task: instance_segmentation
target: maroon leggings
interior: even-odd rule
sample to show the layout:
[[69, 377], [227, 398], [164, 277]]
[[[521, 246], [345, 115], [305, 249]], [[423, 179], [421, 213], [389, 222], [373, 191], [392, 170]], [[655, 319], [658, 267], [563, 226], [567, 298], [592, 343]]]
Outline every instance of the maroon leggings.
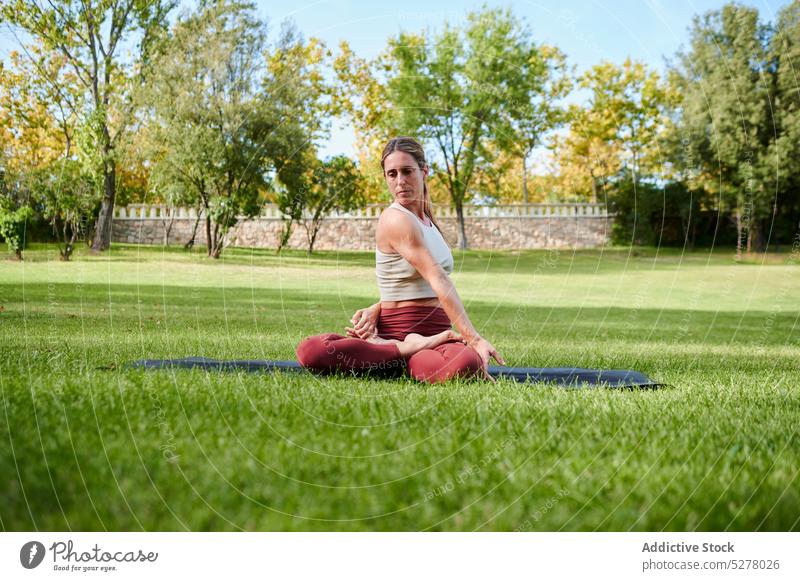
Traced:
[[[403, 358], [395, 344], [375, 344], [362, 339], [347, 337], [333, 333], [329, 333], [306, 338], [297, 346], [296, 353], [300, 364], [309, 369], [323, 372], [338, 369], [358, 371], [370, 371], [387, 374], [405, 368], [411, 376], [418, 380], [434, 383], [445, 381], [454, 377], [471, 377], [482, 367], [482, 361], [475, 351], [461, 342], [450, 342], [442, 344], [433, 349], [424, 349], [407, 358]], [[383, 309], [378, 324], [378, 333], [382, 338], [403, 340], [408, 333], [417, 333], [424, 336], [431, 336], [450, 328], [450, 321], [440, 307], [402, 307], [395, 309]]]

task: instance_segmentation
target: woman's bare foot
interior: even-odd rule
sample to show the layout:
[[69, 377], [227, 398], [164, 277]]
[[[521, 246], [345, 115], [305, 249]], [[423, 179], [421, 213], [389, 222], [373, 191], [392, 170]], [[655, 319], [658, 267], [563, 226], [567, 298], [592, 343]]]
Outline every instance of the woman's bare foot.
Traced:
[[389, 339], [384, 339], [374, 335], [364, 339], [367, 341], [376, 344], [383, 344], [392, 343], [396, 344], [402, 357], [408, 357], [424, 349], [431, 349], [449, 341], [463, 341], [462, 336], [458, 333], [452, 330], [447, 330], [433, 336], [426, 337], [415, 333], [411, 333], [407, 335], [404, 341]]
[[447, 330], [433, 336], [426, 337], [413, 333], [407, 335], [404, 341], [397, 343], [398, 349], [403, 357], [408, 357], [424, 349], [432, 349], [440, 345], [449, 341], [461, 341], [462, 338], [460, 334], [452, 330]]

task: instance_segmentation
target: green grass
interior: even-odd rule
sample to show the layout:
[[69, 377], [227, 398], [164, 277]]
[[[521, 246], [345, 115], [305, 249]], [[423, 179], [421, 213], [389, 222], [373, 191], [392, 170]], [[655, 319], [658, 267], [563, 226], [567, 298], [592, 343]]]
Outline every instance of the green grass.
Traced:
[[0, 261], [0, 526], [10, 530], [800, 530], [800, 358], [798, 257], [790, 254], [750, 257], [737, 263], [729, 250], [689, 253], [657, 249], [502, 253], [472, 252], [456, 255], [455, 283], [474, 323], [499, 349], [509, 365], [634, 368], [671, 386], [657, 391], [562, 389], [539, 385], [455, 381], [438, 385], [370, 378], [176, 371], [146, 372], [125, 369], [125, 363], [144, 357], [294, 358], [294, 347], [304, 336], [343, 329], [353, 311], [377, 299], [372, 255], [364, 253], [275, 254], [269, 251], [227, 250], [220, 262], [175, 249], [118, 246], [98, 258], [79, 252], [73, 263], [60, 263], [52, 246], [29, 249], [26, 262]]

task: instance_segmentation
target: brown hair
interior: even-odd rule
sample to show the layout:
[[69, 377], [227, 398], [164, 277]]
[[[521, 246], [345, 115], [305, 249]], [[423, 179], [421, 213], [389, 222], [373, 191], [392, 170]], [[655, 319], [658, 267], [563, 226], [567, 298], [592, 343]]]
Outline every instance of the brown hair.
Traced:
[[[389, 140], [384, 149], [381, 158], [381, 167], [383, 170], [385, 160], [390, 154], [399, 151], [410, 154], [418, 164], [421, 169], [425, 170], [429, 167], [425, 159], [424, 151], [422, 146], [417, 140], [412, 137], [406, 136], [398, 136]], [[434, 218], [430, 196], [427, 188], [427, 184], [423, 181], [423, 211], [441, 233], [442, 230]]]

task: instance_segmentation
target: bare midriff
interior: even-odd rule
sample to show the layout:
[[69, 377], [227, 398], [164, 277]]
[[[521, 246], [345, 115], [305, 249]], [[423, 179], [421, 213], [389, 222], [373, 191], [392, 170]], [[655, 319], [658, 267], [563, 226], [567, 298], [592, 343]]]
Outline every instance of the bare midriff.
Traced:
[[430, 298], [426, 298], [395, 301], [381, 301], [381, 309], [389, 309], [413, 306], [424, 306], [441, 307], [441, 304], [438, 298], [434, 297]]

